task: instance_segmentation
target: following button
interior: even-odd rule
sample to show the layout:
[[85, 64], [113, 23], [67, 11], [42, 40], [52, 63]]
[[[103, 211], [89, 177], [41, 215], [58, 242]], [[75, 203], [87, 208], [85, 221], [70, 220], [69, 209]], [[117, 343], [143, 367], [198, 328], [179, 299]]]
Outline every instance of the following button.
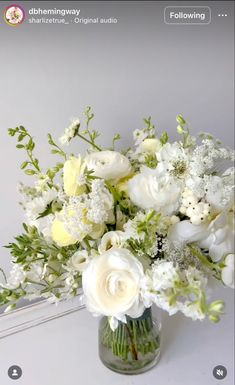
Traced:
[[192, 24], [196, 25], [197, 24], [201, 25], [202, 24], [209, 24], [211, 21], [211, 10], [209, 7], [197, 6], [183, 6], [173, 7], [169, 6], [164, 8], [164, 22], [167, 24], [184, 24], [182, 25]]

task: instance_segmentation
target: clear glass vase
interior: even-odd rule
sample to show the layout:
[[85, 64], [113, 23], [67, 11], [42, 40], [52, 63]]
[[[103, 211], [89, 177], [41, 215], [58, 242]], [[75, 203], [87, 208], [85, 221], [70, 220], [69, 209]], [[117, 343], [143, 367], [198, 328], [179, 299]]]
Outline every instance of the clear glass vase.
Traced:
[[100, 321], [99, 328], [99, 356], [104, 365], [115, 372], [126, 374], [136, 374], [145, 372], [155, 366], [159, 360], [160, 356], [160, 324], [152, 315], [152, 309], [150, 308], [145, 310], [145, 311], [141, 317], [134, 319], [127, 316], [127, 323], [119, 322], [118, 326], [115, 331], [112, 331], [107, 317], [103, 317]]

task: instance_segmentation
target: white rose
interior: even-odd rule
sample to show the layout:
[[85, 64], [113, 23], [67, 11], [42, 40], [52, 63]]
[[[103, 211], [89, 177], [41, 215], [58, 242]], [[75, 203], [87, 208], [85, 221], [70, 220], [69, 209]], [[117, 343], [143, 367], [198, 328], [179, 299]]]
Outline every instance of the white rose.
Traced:
[[155, 138], [147, 138], [140, 144], [139, 148], [141, 152], [145, 152], [153, 154], [157, 152], [161, 149], [162, 145], [159, 139]]
[[99, 246], [99, 250], [100, 254], [112, 248], [113, 247], [117, 248], [122, 247], [125, 241], [124, 238], [124, 232], [120, 231], [110, 231], [106, 233], [105, 233], [102, 238]]
[[222, 270], [221, 275], [222, 280], [224, 283], [226, 285], [232, 288], [234, 288], [234, 254], [228, 254], [226, 257], [224, 262], [225, 266]]
[[95, 152], [90, 154], [85, 157], [84, 161], [88, 170], [92, 170], [94, 171], [93, 175], [102, 178], [106, 180], [119, 179], [123, 178], [131, 173], [131, 166], [129, 160], [123, 155], [117, 152], [113, 151], [101, 151], [99, 152]]
[[127, 249], [117, 248], [113, 248], [107, 251], [91, 260], [82, 277], [83, 289], [87, 308], [95, 315], [104, 315], [116, 318], [125, 322], [125, 315], [135, 318], [141, 316], [144, 310], [144, 306], [140, 298], [140, 293], [141, 281], [144, 276], [142, 264]]
[[155, 211], [160, 212], [164, 215], [171, 215], [178, 209], [179, 205], [179, 199], [181, 191], [180, 185], [178, 185], [176, 181], [168, 175], [163, 176], [159, 176], [155, 174], [148, 171], [148, 173], [142, 172], [136, 175], [129, 181], [128, 186], [128, 190], [131, 201], [139, 207], [143, 209], [154, 209]]

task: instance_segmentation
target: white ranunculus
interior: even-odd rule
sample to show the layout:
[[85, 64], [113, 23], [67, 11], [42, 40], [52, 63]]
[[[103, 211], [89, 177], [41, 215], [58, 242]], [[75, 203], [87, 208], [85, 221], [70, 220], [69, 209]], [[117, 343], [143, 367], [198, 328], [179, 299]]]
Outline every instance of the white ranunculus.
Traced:
[[128, 190], [131, 201], [139, 207], [143, 209], [153, 209], [158, 212], [160, 212], [164, 215], [172, 215], [179, 207], [179, 201], [181, 190], [181, 186], [173, 178], [168, 175], [160, 175], [154, 174], [155, 170], [154, 169], [152, 174], [151, 171], [147, 171], [144, 168], [143, 172], [139, 173], [129, 180], [128, 185]]
[[221, 275], [222, 280], [226, 286], [233, 288], [235, 287], [234, 284], [234, 254], [228, 254], [226, 257], [224, 262], [225, 266], [222, 270]]
[[234, 216], [233, 212], [223, 212], [216, 217], [213, 221], [208, 224], [204, 223], [200, 225], [193, 225], [187, 220], [177, 223], [171, 227], [168, 234], [168, 238], [172, 241], [176, 243], [185, 243], [198, 242], [198, 245], [202, 248], [208, 249], [210, 256], [214, 262], [218, 262], [224, 255], [234, 252], [234, 237], [235, 233], [234, 224]]
[[102, 238], [99, 246], [99, 250], [100, 254], [114, 247], [117, 248], [122, 247], [125, 241], [124, 236], [124, 232], [120, 231], [110, 231], [106, 233], [105, 233]]
[[123, 155], [115, 151], [101, 151], [99, 152], [95, 152], [90, 154], [85, 157], [84, 161], [88, 170], [93, 170], [93, 175], [102, 178], [106, 180], [119, 179], [123, 178], [131, 173], [131, 166], [129, 160]]
[[95, 315], [104, 315], [116, 318], [125, 322], [125, 315], [135, 318], [141, 316], [144, 310], [144, 306], [140, 298], [140, 293], [141, 281], [144, 277], [144, 273], [142, 265], [127, 249], [121, 248], [114, 248], [105, 252], [91, 260], [88, 266], [83, 273], [82, 281], [86, 304], [87, 308]]

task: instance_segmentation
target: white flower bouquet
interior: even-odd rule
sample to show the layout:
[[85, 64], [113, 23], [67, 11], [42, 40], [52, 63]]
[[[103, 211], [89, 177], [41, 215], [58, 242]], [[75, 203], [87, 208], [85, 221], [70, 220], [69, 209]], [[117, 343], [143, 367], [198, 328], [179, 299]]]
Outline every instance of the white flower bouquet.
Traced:
[[[0, 306], [6, 306], [5, 312], [11, 310], [21, 297], [32, 299], [38, 297], [48, 298], [51, 303], [76, 296], [79, 287], [83, 288], [87, 309], [95, 315], [106, 315], [111, 332], [105, 337], [107, 344], [111, 340], [114, 353], [124, 359], [128, 357], [128, 349], [124, 345], [124, 338], [115, 334], [119, 324], [127, 324], [129, 319], [139, 319], [143, 328], [149, 326], [141, 321], [143, 313], [154, 304], [172, 314], [180, 312], [194, 320], [201, 320], [207, 317], [213, 322], [218, 322], [224, 308], [223, 302], [219, 300], [208, 303], [207, 295], [210, 277], [220, 281], [225, 285], [234, 287], [234, 202], [234, 170], [229, 163], [235, 158], [232, 149], [222, 147], [220, 142], [204, 132], [197, 138], [191, 136], [188, 124], [180, 114], [176, 118], [179, 141], [170, 143], [166, 132], [157, 135], [150, 118], [144, 119], [145, 127], [134, 131], [134, 146], [121, 152], [114, 150], [120, 135], [114, 135], [111, 148], [103, 149], [97, 143], [98, 132], [90, 129], [93, 115], [89, 106], [85, 111], [84, 126], [77, 120], [73, 121], [60, 138], [60, 143], [64, 146], [77, 139], [85, 141], [89, 147], [86, 154], [81, 154], [69, 155], [47, 134], [52, 153], [63, 158], [53, 167], [43, 171], [34, 153], [35, 143], [27, 130], [21, 126], [9, 130], [9, 134], [17, 138], [17, 148], [26, 151], [27, 158], [21, 165], [21, 169], [35, 179], [33, 186], [19, 185], [25, 217], [22, 234], [7, 246], [12, 254], [12, 271], [0, 290]], [[130, 352], [136, 356], [143, 345], [132, 347]], [[153, 348], [150, 343], [147, 352]]]

